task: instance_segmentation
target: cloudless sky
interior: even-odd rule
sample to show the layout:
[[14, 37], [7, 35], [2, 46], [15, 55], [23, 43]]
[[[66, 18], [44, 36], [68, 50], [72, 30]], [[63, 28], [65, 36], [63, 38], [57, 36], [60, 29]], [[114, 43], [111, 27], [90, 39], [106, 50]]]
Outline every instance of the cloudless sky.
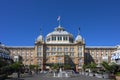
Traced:
[[40, 35], [40, 28], [42, 28], [42, 34], [45, 40], [46, 36], [46, 35], [54, 30], [54, 28], [58, 26], [57, 17], [61, 15], [61, 24], [66, 30], [74, 35], [74, 39], [77, 36], [78, 32], [78, 27], [80, 27], [80, 33], [81, 35], [85, 40], [87, 46], [115, 46], [119, 44], [120, 44], [120, 0], [0, 0], [0, 42], [1, 42], [8, 46], [34, 46], [35, 39]]

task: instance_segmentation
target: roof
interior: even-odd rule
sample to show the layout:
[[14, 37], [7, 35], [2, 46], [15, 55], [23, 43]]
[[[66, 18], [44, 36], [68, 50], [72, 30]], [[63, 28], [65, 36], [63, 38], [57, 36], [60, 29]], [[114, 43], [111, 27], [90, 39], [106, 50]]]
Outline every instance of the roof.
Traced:
[[63, 27], [59, 26], [56, 28], [55, 29], [55, 30], [47, 35], [47, 36], [56, 35], [66, 35], [73, 36], [73, 35], [66, 31], [65, 30]]
[[84, 48], [118, 48], [115, 46], [87, 46]]
[[34, 48], [34, 46], [5, 46], [8, 48]]

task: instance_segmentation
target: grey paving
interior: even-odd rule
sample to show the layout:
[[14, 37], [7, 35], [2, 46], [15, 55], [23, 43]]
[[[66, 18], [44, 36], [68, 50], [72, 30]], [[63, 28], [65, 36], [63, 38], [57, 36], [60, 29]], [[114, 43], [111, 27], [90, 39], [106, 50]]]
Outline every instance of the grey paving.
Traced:
[[39, 75], [36, 74], [34, 75], [29, 76], [31, 75], [25, 75], [21, 78], [19, 79], [15, 78], [9, 79], [12, 80], [109, 80], [111, 79], [106, 79], [93, 77], [81, 75], [79, 74], [76, 76], [65, 78], [59, 78], [53, 77], [53, 74], [37, 74]]

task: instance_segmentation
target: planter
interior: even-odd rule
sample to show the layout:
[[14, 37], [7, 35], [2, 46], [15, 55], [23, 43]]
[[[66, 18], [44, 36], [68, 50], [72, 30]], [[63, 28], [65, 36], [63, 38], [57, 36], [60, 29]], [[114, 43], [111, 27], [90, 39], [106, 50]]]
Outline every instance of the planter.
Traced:
[[115, 76], [116, 80], [120, 80], [120, 76]]
[[98, 73], [97, 74], [96, 72], [95, 77], [99, 78], [103, 78], [103, 75]]

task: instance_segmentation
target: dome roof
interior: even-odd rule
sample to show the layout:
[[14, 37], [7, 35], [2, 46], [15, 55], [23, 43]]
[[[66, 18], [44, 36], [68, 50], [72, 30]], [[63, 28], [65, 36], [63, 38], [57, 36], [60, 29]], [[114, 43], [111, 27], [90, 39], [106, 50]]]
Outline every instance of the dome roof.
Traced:
[[82, 41], [82, 39], [81, 35], [77, 35], [77, 36], [75, 40], [76, 41]]
[[44, 40], [42, 35], [40, 35], [38, 36], [36, 41], [43, 41]]
[[70, 32], [65, 31], [65, 29], [63, 27], [59, 26], [56, 28], [55, 29], [55, 30], [47, 35], [48, 38], [48, 36], [57, 35], [68, 35], [72, 37], [73, 37], [72, 34], [68, 33]]

